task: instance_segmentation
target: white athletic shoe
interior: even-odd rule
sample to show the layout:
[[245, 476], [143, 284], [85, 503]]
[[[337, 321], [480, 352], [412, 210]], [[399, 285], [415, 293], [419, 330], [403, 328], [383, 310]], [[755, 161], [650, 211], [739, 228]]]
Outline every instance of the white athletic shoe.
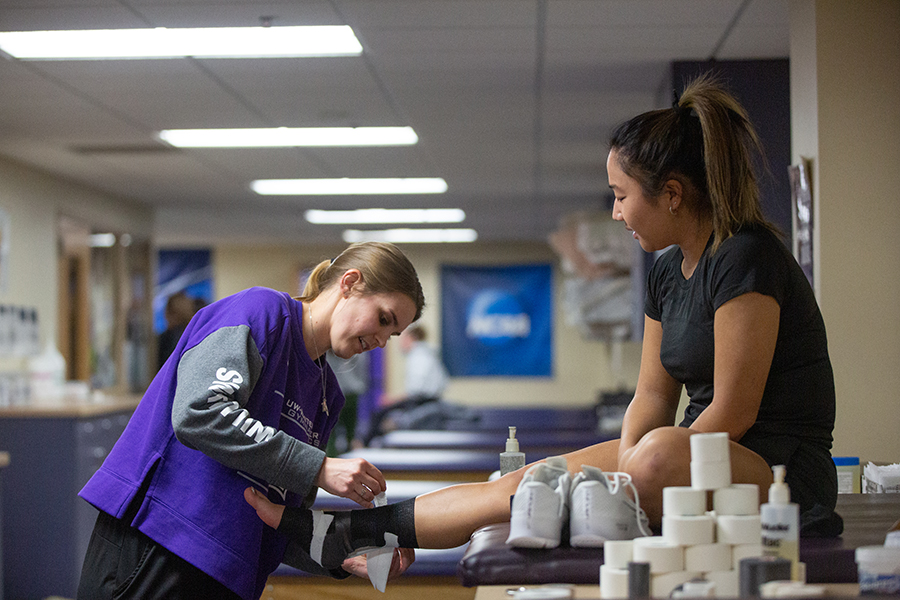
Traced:
[[568, 517], [567, 501], [568, 501], [570, 478], [564, 457], [549, 457], [545, 462], [536, 464], [529, 468], [524, 475], [512, 500], [510, 527], [510, 533], [506, 543], [516, 547], [529, 548], [554, 548], [560, 544], [562, 527]]
[[[629, 474], [621, 472], [605, 473], [598, 468], [583, 464], [582, 471], [575, 476], [572, 483], [570, 495], [570, 544], [574, 547], [601, 547], [606, 540], [626, 540], [652, 535], [649, 526], [649, 521], [644, 511], [640, 508], [638, 494]], [[629, 498], [626, 487], [631, 489], [634, 499]]]

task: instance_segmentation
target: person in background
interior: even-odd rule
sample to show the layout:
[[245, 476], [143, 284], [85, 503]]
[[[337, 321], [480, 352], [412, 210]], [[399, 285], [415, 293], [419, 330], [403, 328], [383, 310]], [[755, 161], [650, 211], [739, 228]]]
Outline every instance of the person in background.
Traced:
[[[608, 516], [631, 503], [631, 516], [645, 514], [651, 526], [660, 528], [663, 488], [691, 485], [691, 435], [703, 432], [724, 432], [728, 434], [732, 482], [757, 485], [762, 500], [773, 480], [771, 466], [785, 464], [792, 501], [800, 505], [801, 535], [837, 536], [844, 525], [834, 510], [837, 496], [836, 470], [830, 453], [835, 414], [835, 392], [824, 322], [808, 280], [761, 210], [753, 160], [759, 145], [746, 113], [734, 97], [712, 79], [703, 76], [689, 84], [673, 107], [640, 114], [614, 130], [606, 167], [615, 199], [612, 213], [648, 253], [669, 249], [657, 259], [649, 274], [640, 369], [636, 389], [625, 415], [620, 439], [600, 443], [563, 456], [562, 471], [589, 473], [588, 465], [631, 481], [637, 493], [631, 498], [609, 491]], [[479, 526], [511, 520], [510, 499], [527, 473], [539, 473], [536, 466], [527, 466], [493, 481], [452, 486], [399, 503], [369, 510], [330, 513], [336, 525], [317, 540], [323, 564], [331, 564], [364, 542], [404, 547], [445, 548], [464, 544]], [[286, 509], [246, 490], [245, 497], [266, 523], [292, 535], [302, 545], [308, 545], [313, 532], [303, 526], [302, 509]], [[691, 400], [679, 425], [675, 425], [677, 409], [683, 388]], [[523, 512], [523, 526], [547, 516]]]
[[169, 296], [164, 309], [164, 316], [167, 327], [158, 337], [158, 351], [157, 370], [161, 369], [163, 365], [175, 349], [181, 336], [197, 309], [195, 300], [183, 292], [179, 291]]
[[[120, 439], [79, 495], [100, 511], [84, 560], [78, 599], [259, 600], [269, 575], [282, 561], [312, 573], [339, 577], [368, 575], [366, 561], [361, 556], [326, 570], [311, 560], [307, 550], [289, 542], [287, 537], [264, 526], [239, 495], [249, 483], [261, 495], [294, 507], [310, 506], [319, 488], [367, 507], [387, 486], [381, 471], [363, 459], [327, 458], [323, 450], [345, 401], [325, 353], [330, 350], [343, 360], [383, 345], [420, 317], [425, 302], [414, 266], [394, 245], [378, 243], [353, 244], [333, 260], [316, 265], [300, 298], [265, 288], [251, 288], [208, 305], [191, 318], [172, 355], [152, 381]], [[404, 571], [415, 557], [413, 551], [394, 552], [393, 574]]]
[[391, 430], [407, 428], [420, 416], [435, 423], [445, 411], [443, 406], [439, 405], [448, 382], [448, 374], [437, 352], [427, 341], [427, 334], [423, 325], [417, 324], [406, 329], [399, 339], [401, 352], [405, 355], [404, 386], [404, 394], [399, 397], [383, 396], [381, 400], [382, 407], [372, 415], [367, 431], [363, 438], [364, 444], [369, 446], [373, 439]]
[[447, 372], [437, 352], [427, 341], [427, 333], [423, 325], [417, 324], [407, 329], [400, 337], [400, 347], [405, 356], [405, 368], [404, 385], [405, 399], [440, 399], [445, 391], [448, 381]]

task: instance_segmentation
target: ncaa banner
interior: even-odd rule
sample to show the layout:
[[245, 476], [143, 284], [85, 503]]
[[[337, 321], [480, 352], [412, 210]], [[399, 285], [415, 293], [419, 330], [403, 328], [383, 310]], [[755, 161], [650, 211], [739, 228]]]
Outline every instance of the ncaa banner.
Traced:
[[459, 266], [445, 265], [441, 267], [442, 341], [442, 359], [451, 376], [552, 376], [552, 273], [550, 264], [515, 266]]

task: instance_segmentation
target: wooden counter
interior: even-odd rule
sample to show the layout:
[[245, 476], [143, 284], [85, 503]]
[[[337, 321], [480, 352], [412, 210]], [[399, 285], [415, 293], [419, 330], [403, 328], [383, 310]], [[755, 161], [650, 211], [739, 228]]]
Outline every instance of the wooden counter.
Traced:
[[141, 395], [111, 395], [94, 393], [91, 398], [61, 398], [57, 400], [0, 408], [0, 419], [40, 417], [47, 418], [80, 418], [100, 416], [127, 410], [133, 411], [141, 399]]
[[[512, 597], [506, 591], [510, 589], [519, 589], [519, 586], [499, 585], [479, 586], [474, 600], [508, 600]], [[826, 597], [832, 598], [841, 597], [845, 598], [859, 596], [859, 589], [857, 584], [822, 584]], [[568, 587], [572, 590], [574, 599], [601, 599], [599, 585], [574, 585]], [[540, 589], [544, 586], [522, 586], [531, 589]]]

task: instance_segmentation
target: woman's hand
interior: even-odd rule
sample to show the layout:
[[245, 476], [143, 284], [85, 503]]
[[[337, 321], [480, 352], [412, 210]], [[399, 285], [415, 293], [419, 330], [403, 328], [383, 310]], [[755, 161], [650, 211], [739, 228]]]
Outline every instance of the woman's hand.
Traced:
[[386, 482], [381, 472], [369, 462], [359, 458], [349, 459], [325, 458], [315, 481], [317, 486], [334, 495], [352, 500], [364, 508], [372, 508], [374, 497], [386, 490]]
[[245, 500], [255, 509], [259, 518], [272, 528], [277, 529], [281, 521], [285, 507], [282, 505], [275, 504], [270, 501], [253, 487], [249, 487], [245, 489], [244, 496]]
[[[413, 549], [407, 548], [395, 548], [392, 563], [388, 578], [388, 582], [394, 579], [406, 571], [415, 560], [415, 553]], [[342, 569], [354, 575], [368, 580], [367, 562], [365, 556], [359, 556], [346, 559], [342, 565]]]

